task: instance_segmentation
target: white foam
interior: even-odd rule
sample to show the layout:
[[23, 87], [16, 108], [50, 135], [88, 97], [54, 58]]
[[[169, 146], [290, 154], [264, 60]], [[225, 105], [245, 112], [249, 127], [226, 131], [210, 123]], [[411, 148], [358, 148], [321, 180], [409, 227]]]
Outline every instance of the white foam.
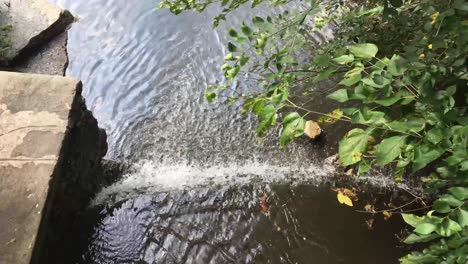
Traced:
[[312, 165], [305, 167], [277, 166], [265, 163], [261, 163], [254, 161], [241, 164], [232, 163], [221, 166], [212, 166], [206, 167], [189, 165], [184, 163], [170, 164], [163, 164], [151, 161], [145, 160], [140, 162], [133, 167], [132, 172], [125, 175], [117, 182], [103, 189], [93, 200], [92, 205], [97, 205], [111, 202], [117, 202], [125, 199], [131, 197], [131, 193], [135, 191], [156, 192], [165, 192], [173, 190], [186, 190], [200, 187], [233, 185], [240, 186], [256, 182], [261, 182], [266, 184], [277, 183], [289, 183], [322, 182], [323, 178], [333, 173], [332, 167], [320, 167]]
[[[284, 166], [273, 165], [266, 163], [262, 163], [255, 161], [251, 161], [241, 164], [235, 163], [231, 163], [220, 166], [196, 166], [187, 164], [182, 162], [178, 163], [160, 163], [147, 160], [143, 160], [135, 164], [129, 173], [123, 175], [119, 181], [105, 188], [93, 199], [91, 206], [106, 204], [111, 204], [131, 198], [138, 194], [174, 191], [189, 190], [205, 187], [226, 186], [241, 186], [254, 183], [271, 184], [317, 184], [325, 182], [336, 172], [334, 166], [328, 165], [319, 166], [312, 164], [308, 164], [304, 167]], [[380, 173], [375, 173], [364, 176], [360, 176], [354, 180], [367, 183], [373, 186], [386, 187], [408, 188], [406, 184], [402, 183], [396, 184], [392, 178]]]

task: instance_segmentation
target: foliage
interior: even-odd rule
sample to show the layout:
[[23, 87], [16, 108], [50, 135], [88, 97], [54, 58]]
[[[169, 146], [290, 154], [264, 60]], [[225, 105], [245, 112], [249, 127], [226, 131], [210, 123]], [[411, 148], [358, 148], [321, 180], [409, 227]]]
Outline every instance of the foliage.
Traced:
[[[258, 116], [259, 122], [257, 133], [259, 137], [265, 136], [268, 129], [276, 124], [283, 114], [280, 141], [282, 147], [304, 133], [304, 128], [308, 115], [318, 116], [320, 122], [334, 123], [338, 120], [358, 125], [339, 142], [339, 158], [343, 166], [357, 165], [359, 174], [367, 173], [374, 166], [393, 166], [396, 182], [408, 175], [421, 175], [427, 192], [439, 196], [432, 206], [432, 210], [424, 216], [404, 215], [404, 220], [416, 229], [404, 242], [408, 243], [431, 242], [422, 252], [415, 252], [401, 259], [401, 263], [466, 263], [468, 259], [468, 120], [466, 113], [468, 100], [467, 83], [468, 77], [466, 57], [468, 49], [468, 3], [463, 0], [404, 0], [343, 1], [335, 0], [321, 1], [307, 0], [305, 7], [289, 10], [274, 16], [260, 17], [254, 16], [250, 22], [244, 22], [239, 30], [232, 28], [228, 31], [232, 39], [227, 45], [229, 51], [221, 68], [230, 83], [240, 74], [258, 79], [262, 92], [235, 97], [243, 101], [244, 112], [251, 112]], [[336, 89], [327, 97], [347, 105], [328, 114], [306, 109], [292, 102], [291, 95], [306, 91], [320, 82], [334, 82]], [[165, 0], [160, 5], [176, 13], [191, 9], [202, 11], [215, 1], [179, 0]], [[254, 7], [261, 4], [263, 0], [222, 0], [222, 13], [214, 21], [215, 26], [233, 10], [249, 2]], [[312, 36], [326, 27], [333, 27], [334, 39], [317, 43]], [[208, 87], [207, 98], [210, 102], [230, 86], [226, 85]], [[290, 1], [270, 0], [269, 5], [282, 5]]]

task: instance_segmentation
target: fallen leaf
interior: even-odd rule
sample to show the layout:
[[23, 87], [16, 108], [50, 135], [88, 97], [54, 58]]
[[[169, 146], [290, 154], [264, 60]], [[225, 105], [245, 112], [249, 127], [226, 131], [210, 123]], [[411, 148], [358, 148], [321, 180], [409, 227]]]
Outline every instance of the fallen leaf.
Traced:
[[309, 138], [314, 139], [321, 134], [321, 129], [317, 122], [310, 120], [306, 122], [306, 123], [304, 131], [304, 134], [308, 136]]
[[374, 218], [372, 218], [367, 220], [366, 219], [366, 223], [368, 230], [373, 230], [374, 228], [374, 222], [375, 222]]
[[270, 215], [270, 212], [269, 207], [267, 201], [268, 198], [266, 194], [264, 192], [263, 196], [260, 201], [261, 212], [267, 215]]
[[342, 191], [345, 195], [354, 199], [357, 199], [357, 196], [355, 192], [349, 189], [345, 188], [343, 188]]
[[375, 213], [375, 207], [373, 205], [369, 204], [367, 204], [364, 208], [366, 212]]
[[353, 169], [351, 168], [349, 169], [344, 173], [349, 176], [353, 174]]
[[392, 212], [388, 211], [383, 211], [383, 213], [382, 213], [384, 217], [384, 220], [387, 220], [392, 217], [393, 213], [392, 215]]
[[343, 192], [339, 191], [337, 195], [337, 197], [338, 201], [342, 204], [344, 204], [351, 207], [353, 206], [352, 200], [346, 195]]

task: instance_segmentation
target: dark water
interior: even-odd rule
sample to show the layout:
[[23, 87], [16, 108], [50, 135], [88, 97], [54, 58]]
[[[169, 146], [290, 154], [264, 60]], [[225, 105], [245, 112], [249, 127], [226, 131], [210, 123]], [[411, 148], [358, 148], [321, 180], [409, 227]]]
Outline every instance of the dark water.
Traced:
[[[72, 11], [80, 20], [70, 29], [68, 47], [70, 62], [67, 74], [82, 79], [87, 104], [109, 136], [109, 152], [107, 158], [130, 163], [131, 167], [118, 182], [104, 189], [94, 200], [83, 220], [93, 228], [83, 233], [70, 257], [70, 262], [87, 263], [396, 263], [403, 252], [395, 235], [401, 225], [379, 219], [375, 230], [369, 231], [365, 225], [366, 215], [355, 213], [353, 209], [338, 205], [333, 192], [322, 184], [332, 172], [321, 164], [323, 159], [336, 151], [336, 139], [343, 135], [344, 129], [326, 131], [321, 141], [313, 143], [302, 139], [287, 148], [279, 148], [277, 141], [278, 129], [260, 143], [255, 136], [255, 117], [240, 115], [241, 103], [230, 105], [222, 101], [208, 105], [204, 99], [206, 83], [223, 82], [222, 73], [218, 70], [225, 53], [224, 46], [228, 25], [236, 25], [249, 16], [248, 9], [239, 11], [228, 17], [228, 24], [214, 30], [210, 25], [216, 10], [212, 8], [203, 14], [189, 13], [175, 16], [164, 10], [154, 11], [157, 2], [150, 0], [55, 0], [56, 4]], [[309, 104], [325, 112], [333, 106], [318, 97]], [[256, 90], [252, 85], [239, 85], [238, 89], [246, 93]], [[256, 14], [271, 12], [261, 8]]]

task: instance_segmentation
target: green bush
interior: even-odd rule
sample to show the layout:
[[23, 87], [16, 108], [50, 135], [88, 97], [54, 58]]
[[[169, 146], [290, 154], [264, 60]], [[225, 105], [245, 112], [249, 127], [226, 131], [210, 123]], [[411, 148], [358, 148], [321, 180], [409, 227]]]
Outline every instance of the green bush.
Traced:
[[[304, 134], [306, 120], [311, 116], [319, 116], [317, 121], [329, 123], [343, 121], [358, 125], [339, 142], [339, 159], [342, 166], [357, 166], [358, 174], [368, 173], [375, 166], [393, 166], [395, 173], [395, 181], [421, 174], [418, 179], [424, 183], [425, 191], [437, 197], [430, 212], [423, 216], [403, 214], [404, 219], [415, 231], [406, 238], [405, 243], [431, 242], [423, 251], [411, 253], [401, 259], [401, 263], [468, 263], [468, 118], [466, 114], [468, 102], [466, 55], [468, 50], [468, 3], [463, 0], [395, 0], [349, 1], [334, 0], [322, 1], [306, 0], [306, 7], [289, 10], [274, 16], [261, 17], [255, 16], [237, 29], [231, 28], [229, 34], [233, 40], [226, 45], [229, 51], [221, 68], [230, 83], [241, 73], [259, 78], [260, 93], [232, 97], [230, 101], [243, 100], [244, 112], [251, 112], [258, 116], [257, 135], [263, 138], [269, 128], [277, 124], [280, 110], [284, 114], [280, 144], [285, 145]], [[295, 104], [289, 95], [304, 91], [304, 87], [313, 87], [322, 82], [334, 83], [335, 89], [328, 97], [339, 102], [357, 106], [337, 109], [330, 113], [320, 113]], [[161, 2], [160, 7], [167, 8], [176, 14], [191, 9], [203, 11], [208, 5], [219, 1], [167, 0]], [[224, 0], [220, 3], [223, 9], [214, 22], [215, 27], [240, 5], [250, 3], [253, 9], [264, 0]], [[321, 43], [314, 41], [311, 34], [326, 27], [333, 27], [334, 39]], [[209, 85], [206, 96], [209, 102], [231, 86], [225, 85]], [[292, 2], [283, 0], [270, 0], [268, 4], [276, 6]]]

